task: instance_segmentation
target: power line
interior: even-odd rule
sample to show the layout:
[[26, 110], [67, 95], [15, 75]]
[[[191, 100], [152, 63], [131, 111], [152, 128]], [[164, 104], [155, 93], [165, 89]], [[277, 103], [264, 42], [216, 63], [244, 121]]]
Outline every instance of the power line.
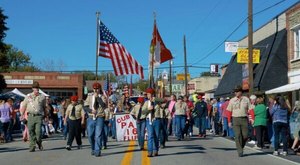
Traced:
[[[206, 55], [202, 58], [198, 60], [194, 63], [192, 64], [196, 64], [201, 61], [205, 59], [214, 53], [219, 47], [223, 45], [223, 43], [229, 39], [246, 21], [247, 20], [247, 16], [231, 33], [222, 41], [211, 51]], [[254, 15], [255, 15], [259, 14], [276, 6], [284, 2], [285, 1], [287, 0], [283, 0], [281, 1], [280, 1], [260, 11], [253, 14]]]

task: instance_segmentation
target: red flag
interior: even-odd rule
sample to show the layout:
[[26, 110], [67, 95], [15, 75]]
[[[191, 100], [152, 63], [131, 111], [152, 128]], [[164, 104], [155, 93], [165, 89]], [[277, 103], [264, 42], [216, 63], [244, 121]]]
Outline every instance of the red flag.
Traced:
[[155, 22], [154, 24], [153, 35], [151, 42], [150, 51], [154, 56], [154, 61], [160, 64], [172, 59], [173, 58], [171, 53], [169, 49], [167, 49], [160, 35]]
[[119, 76], [120, 75], [135, 74], [139, 74], [142, 80], [144, 78], [143, 69], [143, 68], [131, 55], [125, 48], [112, 34], [105, 25], [101, 22], [100, 23], [100, 42], [98, 55], [107, 58], [111, 59], [115, 74], [115, 75]]

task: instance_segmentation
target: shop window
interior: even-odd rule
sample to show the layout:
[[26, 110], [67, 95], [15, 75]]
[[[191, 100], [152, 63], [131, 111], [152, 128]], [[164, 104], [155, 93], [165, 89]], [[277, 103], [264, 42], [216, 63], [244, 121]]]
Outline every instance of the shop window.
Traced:
[[300, 27], [293, 29], [294, 33], [294, 60], [299, 59], [300, 59]]

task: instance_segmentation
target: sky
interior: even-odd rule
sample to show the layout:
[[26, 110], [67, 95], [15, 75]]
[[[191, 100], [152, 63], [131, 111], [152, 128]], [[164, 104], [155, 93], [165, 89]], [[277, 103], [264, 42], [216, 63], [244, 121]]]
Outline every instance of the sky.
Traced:
[[[224, 52], [224, 41], [238, 41], [247, 35], [248, 31], [248, 25], [246, 20], [231, 36], [230, 34], [247, 18], [248, 10], [248, 0], [208, 0], [210, 1], [199, 0], [87, 0], [0, 0], [0, 6], [8, 18], [6, 22], [9, 29], [6, 33], [7, 35], [4, 42], [12, 45], [30, 55], [32, 62], [36, 65], [43, 69], [47, 61], [53, 61], [55, 69], [64, 71], [87, 70], [95, 71], [96, 62], [96, 11], [101, 12], [100, 18], [118, 40], [144, 68], [144, 72], [146, 79], [148, 74], [148, 61], [154, 21], [153, 11], [155, 12], [158, 29], [167, 48], [171, 51], [174, 58], [173, 63], [175, 74], [183, 73], [184, 57], [183, 40], [184, 34], [186, 37], [187, 59], [188, 65], [192, 65], [196, 67], [189, 67], [189, 71], [192, 77], [199, 77], [201, 72], [209, 71], [210, 64], [227, 64], [231, 57], [231, 53]], [[299, 0], [253, 0], [253, 13], [266, 10], [254, 16], [253, 21], [254, 30], [255, 30], [270, 21], [277, 15], [281, 13]], [[113, 68], [109, 59], [99, 57], [99, 71], [107, 70], [112, 72]], [[168, 62], [160, 65], [161, 69], [158, 72], [168, 71]], [[279, 2], [282, 2], [269, 9], [264, 10]], [[138, 75], [133, 78], [138, 79]]]

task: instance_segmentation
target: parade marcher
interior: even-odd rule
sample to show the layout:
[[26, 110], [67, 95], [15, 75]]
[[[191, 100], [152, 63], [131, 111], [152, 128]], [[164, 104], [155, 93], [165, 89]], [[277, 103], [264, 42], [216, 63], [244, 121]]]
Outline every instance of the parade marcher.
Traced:
[[273, 119], [274, 135], [274, 146], [275, 148], [273, 154], [275, 156], [279, 154], [278, 152], [280, 140], [279, 142], [279, 136], [281, 135], [283, 146], [283, 150], [282, 155], [285, 156], [287, 155], [288, 147], [287, 133], [288, 131], [288, 110], [289, 108], [284, 97], [279, 95], [280, 96], [276, 96], [275, 99], [274, 105], [271, 111], [271, 115]]
[[148, 88], [146, 91], [148, 100], [145, 102], [142, 108], [142, 111], [147, 111], [148, 114], [146, 118], [146, 124], [148, 136], [148, 157], [157, 156], [158, 156], [159, 144], [159, 135], [160, 127], [159, 129], [160, 124], [160, 120], [156, 120], [156, 113], [157, 109], [158, 111], [161, 109], [156, 106], [155, 108], [155, 102], [154, 98], [155, 90], [151, 88]]
[[144, 97], [139, 97], [138, 99], [138, 103], [134, 106], [130, 114], [131, 114], [136, 121], [137, 128], [138, 140], [138, 144], [140, 148], [140, 150], [143, 150], [144, 148], [145, 133], [146, 123], [146, 113], [142, 111], [142, 108], [144, 104]]
[[[71, 104], [71, 100], [69, 98], [65, 99], [62, 103], [63, 111], [63, 113], [62, 113], [64, 120], [66, 116], [65, 114], [67, 113], [65, 113], [67, 109], [67, 107]], [[64, 124], [63, 135], [63, 139], [66, 140], [68, 135], [69, 129], [68, 124], [70, 123], [68, 122], [69, 118], [67, 116], [66, 121], [67, 122], [65, 126]]]
[[206, 120], [208, 117], [208, 112], [207, 105], [203, 100], [201, 95], [198, 96], [198, 100], [195, 104], [195, 107], [193, 111], [193, 113], [194, 119], [198, 126], [199, 132], [199, 137], [206, 137], [206, 125], [205, 127]]
[[186, 124], [187, 126], [185, 131], [187, 132], [185, 133], [191, 137], [193, 134], [193, 126], [194, 120], [193, 122], [192, 112], [194, 108], [194, 105], [192, 101], [188, 99], [190, 98], [186, 95], [184, 97], [184, 103], [185, 101], [188, 107], [188, 110], [186, 115], [187, 117], [187, 124]]
[[105, 115], [104, 121], [103, 134], [101, 141], [102, 145], [102, 149], [107, 149], [107, 141], [108, 141], [109, 127], [110, 113], [109, 104], [107, 108], [106, 107], [104, 111]]
[[166, 141], [168, 141], [168, 126], [170, 122], [168, 122], [172, 120], [172, 117], [170, 112], [166, 104], [167, 104], [167, 100], [165, 98], [164, 102], [165, 104], [161, 106], [164, 107], [163, 120], [162, 118], [161, 125], [160, 142], [160, 148], [165, 148], [166, 146]]
[[110, 111], [110, 118], [109, 116], [110, 120], [109, 119], [110, 126], [110, 130], [112, 137], [112, 139], [115, 139], [116, 137], [116, 129], [115, 116], [115, 112], [117, 109], [115, 101], [114, 103], [113, 101], [109, 107]]
[[188, 108], [186, 102], [183, 101], [183, 97], [179, 95], [178, 100], [175, 105], [175, 116], [177, 132], [177, 140], [179, 140], [179, 141], [183, 139], [184, 139], [184, 131], [186, 120], [186, 114], [188, 110]]
[[89, 106], [89, 117], [87, 122], [88, 136], [89, 141], [91, 145], [91, 155], [96, 155], [94, 156], [98, 157], [101, 155], [101, 151], [102, 147], [101, 140], [103, 135], [104, 121], [105, 114], [104, 111], [107, 105], [106, 104], [106, 99], [103, 95], [103, 92], [101, 86], [98, 82], [93, 83], [93, 88], [94, 92], [89, 94], [85, 101], [85, 106]]
[[167, 126], [166, 128], [167, 121], [165, 120], [166, 116], [165, 109], [166, 105], [166, 101], [164, 99], [160, 98], [155, 98], [155, 110], [154, 114], [155, 118], [159, 124], [159, 130], [157, 134], [158, 139], [160, 143], [160, 148], [165, 148], [165, 143], [167, 139]]
[[43, 151], [42, 140], [41, 131], [42, 121], [45, 116], [47, 116], [46, 107], [46, 99], [44, 95], [40, 93], [39, 92], [40, 84], [36, 81], [34, 82], [33, 83], [32, 88], [33, 92], [28, 94], [27, 95], [24, 100], [22, 104], [22, 108], [21, 112], [23, 112], [27, 111], [28, 115], [28, 129], [30, 136], [30, 147], [29, 151], [34, 153], [35, 149], [37, 143], [39, 149]]
[[[235, 141], [237, 149], [238, 154], [239, 158], [243, 156], [243, 149], [245, 146], [246, 142], [248, 138], [248, 121], [247, 117], [248, 111], [251, 107], [250, 106], [250, 99], [242, 95], [243, 90], [242, 87], [238, 85], [234, 90], [235, 94], [235, 97], [231, 99], [227, 108], [228, 112], [228, 119], [229, 127], [233, 127], [233, 128], [235, 135]], [[233, 125], [232, 122], [231, 122], [233, 119]]]
[[71, 150], [72, 144], [75, 136], [78, 150], [79, 148], [80, 150], [82, 145], [81, 134], [81, 127], [84, 123], [85, 115], [83, 108], [84, 107], [80, 104], [78, 104], [78, 96], [72, 96], [71, 99], [71, 103], [68, 107], [66, 111], [66, 115], [65, 117], [64, 124], [66, 127], [67, 123], [67, 117], [69, 120], [69, 135], [66, 148], [67, 150]]

